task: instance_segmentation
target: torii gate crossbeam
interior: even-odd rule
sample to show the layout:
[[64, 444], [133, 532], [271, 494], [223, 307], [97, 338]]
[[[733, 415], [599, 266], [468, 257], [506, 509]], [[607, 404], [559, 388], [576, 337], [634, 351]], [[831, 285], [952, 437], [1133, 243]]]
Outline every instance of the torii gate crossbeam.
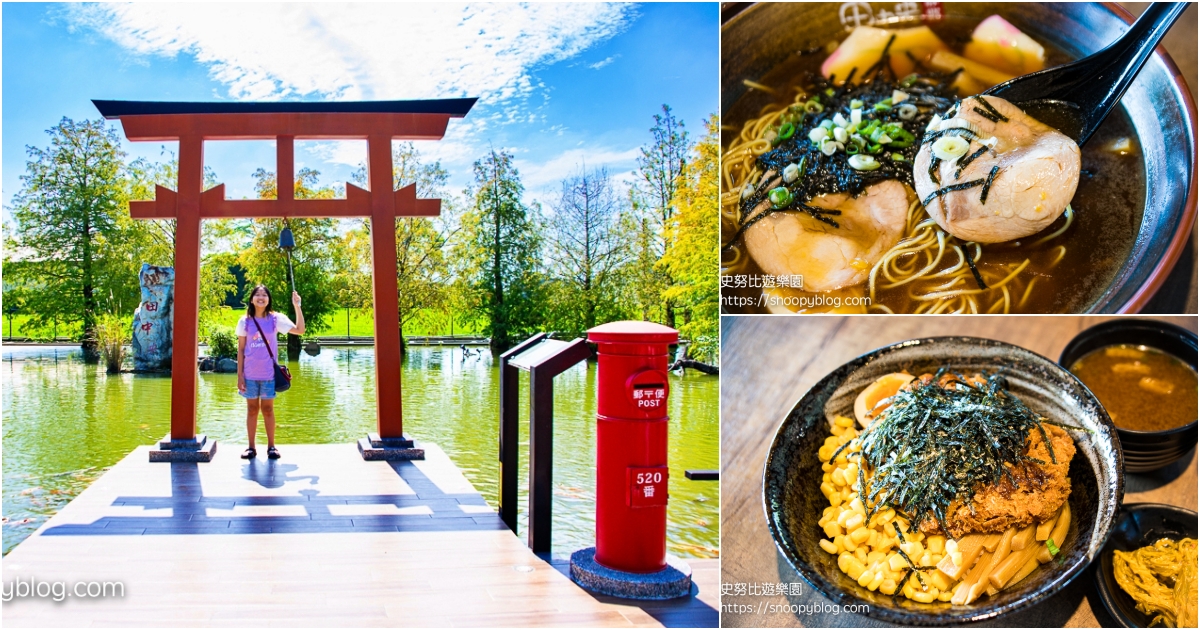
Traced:
[[[159, 186], [152, 201], [130, 201], [130, 216], [136, 219], [175, 219], [175, 282], [170, 443], [182, 444], [196, 439], [198, 323], [201, 224], [202, 219], [286, 217], [368, 217], [371, 223], [378, 439], [388, 444], [404, 445], [401, 399], [401, 366], [395, 223], [396, 217], [433, 217], [440, 213], [440, 199], [417, 199], [415, 185], [393, 190], [392, 140], [441, 140], [450, 119], [464, 117], [477, 99], [319, 103], [198, 103], [126, 101], [92, 101], [106, 119], [119, 119], [129, 141], [179, 141], [178, 183], [175, 191]], [[346, 199], [296, 200], [294, 194], [294, 141], [298, 139], [366, 139], [368, 146], [368, 191], [347, 183]], [[276, 146], [277, 200], [227, 200], [222, 185], [203, 191], [203, 144], [205, 140], [275, 140]]]

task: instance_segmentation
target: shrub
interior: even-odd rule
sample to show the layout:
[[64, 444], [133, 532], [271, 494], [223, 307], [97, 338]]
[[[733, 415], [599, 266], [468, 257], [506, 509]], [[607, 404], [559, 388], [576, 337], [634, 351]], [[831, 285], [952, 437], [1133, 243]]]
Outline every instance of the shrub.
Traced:
[[107, 373], [113, 374], [120, 372], [127, 353], [125, 345], [131, 342], [131, 333], [128, 329], [128, 324], [116, 315], [107, 314], [101, 316], [96, 323], [96, 333], [98, 348], [105, 363]]
[[232, 331], [227, 328], [216, 328], [208, 336], [207, 341], [209, 348], [209, 355], [219, 360], [225, 358], [234, 359], [237, 355], [237, 338]]

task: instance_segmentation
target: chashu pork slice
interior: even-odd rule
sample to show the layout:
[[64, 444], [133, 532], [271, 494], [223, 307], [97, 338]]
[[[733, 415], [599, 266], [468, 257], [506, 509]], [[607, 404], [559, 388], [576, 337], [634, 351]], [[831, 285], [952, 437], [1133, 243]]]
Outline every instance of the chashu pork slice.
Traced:
[[[941, 127], [963, 126], [978, 132], [975, 137], [962, 136], [971, 143], [966, 153], [956, 161], [942, 160], [936, 166], [937, 183], [930, 176], [930, 165], [933, 158], [932, 142], [922, 144], [914, 163], [914, 181], [917, 195], [923, 202], [938, 189], [975, 180], [988, 180], [994, 167], [999, 167], [988, 188], [986, 200], [982, 200], [983, 185], [954, 191], [934, 198], [926, 207], [929, 214], [947, 232], [967, 242], [993, 243], [1010, 241], [1034, 234], [1044, 229], [1062, 214], [1073, 197], [1079, 182], [1081, 163], [1080, 148], [1071, 138], [1031, 117], [1006, 100], [992, 96], [973, 96], [961, 102], [954, 117], [941, 123]], [[991, 145], [986, 152], [969, 162], [956, 177], [960, 164], [984, 146], [983, 141]]]
[[776, 212], [762, 219], [746, 230], [744, 239], [748, 253], [766, 274], [781, 276], [799, 275], [803, 277], [803, 290], [813, 292], [825, 292], [863, 283], [874, 265], [903, 235], [912, 198], [912, 190], [900, 181], [888, 180], [868, 186], [860, 196], [854, 197], [848, 194], [829, 194], [813, 198], [808, 205], [822, 208], [840, 210], [842, 214], [830, 217], [838, 223], [838, 228], [819, 221], [805, 213], [792, 211]]

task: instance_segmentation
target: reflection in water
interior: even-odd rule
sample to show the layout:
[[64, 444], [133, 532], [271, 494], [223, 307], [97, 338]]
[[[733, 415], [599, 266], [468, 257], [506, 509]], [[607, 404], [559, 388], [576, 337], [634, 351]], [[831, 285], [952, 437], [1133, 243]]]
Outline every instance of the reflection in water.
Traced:
[[[4, 545], [5, 554], [134, 447], [154, 443], [169, 431], [170, 378], [125, 374], [106, 376], [102, 367], [82, 365], [77, 347], [44, 347], [3, 349]], [[403, 368], [404, 432], [414, 439], [439, 443], [491, 506], [496, 507], [499, 480], [498, 437], [499, 370], [489, 352], [465, 353], [457, 347], [414, 347], [409, 350]], [[288, 444], [353, 443], [375, 428], [374, 349], [326, 347], [316, 358], [305, 354], [292, 365], [293, 388], [277, 398], [277, 440], [284, 455], [277, 468], [247, 466], [242, 473], [268, 488], [294, 480], [285, 469]], [[672, 377], [670, 408], [670, 491], [668, 552], [685, 557], [715, 557], [718, 545], [718, 483], [687, 481], [683, 470], [719, 468], [718, 379], [689, 372], [686, 377]], [[590, 363], [566, 371], [555, 380], [553, 553], [562, 554], [594, 544], [596, 364]], [[201, 373], [198, 391], [198, 431], [224, 443], [220, 456], [235, 457], [245, 443], [245, 401], [237, 395], [235, 374]], [[528, 469], [528, 378], [521, 376], [521, 537], [525, 528]], [[261, 422], [258, 440], [265, 443]]]

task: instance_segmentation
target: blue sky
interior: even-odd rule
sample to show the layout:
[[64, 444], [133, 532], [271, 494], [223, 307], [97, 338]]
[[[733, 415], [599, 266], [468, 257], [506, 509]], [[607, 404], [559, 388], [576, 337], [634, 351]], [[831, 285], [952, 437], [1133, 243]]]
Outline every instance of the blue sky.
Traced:
[[[458, 193], [471, 180], [471, 164], [493, 146], [513, 151], [530, 200], [553, 201], [560, 180], [581, 168], [607, 167], [617, 180], [628, 180], [662, 103], [670, 104], [695, 139], [702, 135], [704, 120], [718, 109], [718, 4], [360, 4], [173, 4], [85, 5], [3, 4], [2, 192], [5, 218], [25, 167], [27, 145], [47, 146], [46, 131], [64, 117], [79, 119], [99, 117], [89, 99], [220, 101], [243, 100], [371, 100], [477, 96], [481, 101], [465, 120], [452, 120], [444, 141], [417, 143], [428, 159], [440, 159], [450, 173], [452, 192]], [[254, 195], [251, 173], [260, 166], [274, 171], [273, 143], [207, 143], [206, 159], [232, 198]], [[342, 182], [365, 156], [365, 142], [298, 144], [296, 164], [321, 170], [323, 183]], [[166, 160], [163, 144], [124, 142], [129, 156]]]

